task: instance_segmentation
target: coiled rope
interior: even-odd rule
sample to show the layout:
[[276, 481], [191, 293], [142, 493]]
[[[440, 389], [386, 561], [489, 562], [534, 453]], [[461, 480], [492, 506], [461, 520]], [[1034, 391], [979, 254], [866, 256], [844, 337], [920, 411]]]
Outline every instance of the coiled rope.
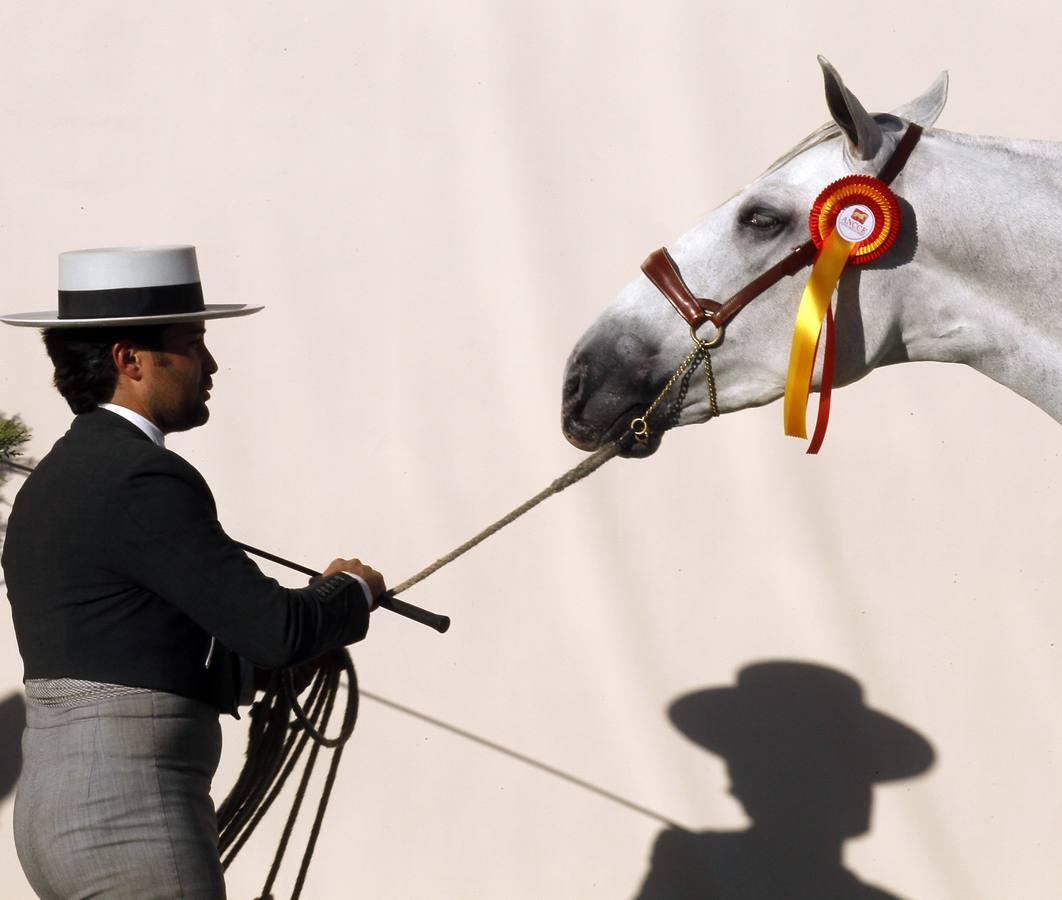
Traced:
[[[343, 648], [325, 654], [314, 662], [315, 669], [304, 706], [299, 703], [294, 669], [272, 672], [264, 694], [252, 707], [245, 764], [233, 788], [218, 810], [219, 848], [223, 869], [227, 869], [251, 836], [283, 789], [308, 743], [311, 749], [259, 900], [271, 900], [273, 887], [300, 811], [319, 752], [324, 747], [333, 751], [317, 810], [292, 893], [293, 900], [299, 897], [311, 862], [345, 745], [353, 732], [357, 717], [359, 696], [356, 675], [349, 653]], [[345, 672], [348, 680], [347, 698], [339, 734], [333, 738], [326, 736], [342, 677]]]

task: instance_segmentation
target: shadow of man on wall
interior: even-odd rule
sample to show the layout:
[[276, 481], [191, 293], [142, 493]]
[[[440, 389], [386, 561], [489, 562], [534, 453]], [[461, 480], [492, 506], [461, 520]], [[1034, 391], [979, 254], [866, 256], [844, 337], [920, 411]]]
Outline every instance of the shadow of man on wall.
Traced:
[[15, 693], [0, 702], [0, 802], [6, 800], [13, 792], [21, 770], [22, 761], [21, 742], [26, 716], [25, 704], [21, 693]]
[[843, 865], [843, 842], [869, 832], [873, 784], [909, 778], [929, 770], [935, 755], [928, 741], [908, 726], [865, 705], [859, 683], [842, 672], [809, 663], [774, 661], [749, 665], [739, 672], [736, 686], [704, 689], [678, 698], [668, 708], [669, 719], [686, 737], [727, 761], [731, 793], [741, 804], [752, 823], [745, 831], [694, 833], [674, 827], [660, 833], [653, 849], [650, 868], [637, 896], [641, 900], [895, 900], [896, 895], [863, 882]]

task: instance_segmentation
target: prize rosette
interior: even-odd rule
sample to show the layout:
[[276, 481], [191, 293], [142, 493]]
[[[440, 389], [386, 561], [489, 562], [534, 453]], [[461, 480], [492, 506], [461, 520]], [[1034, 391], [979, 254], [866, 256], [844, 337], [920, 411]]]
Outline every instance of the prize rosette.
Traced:
[[900, 211], [896, 197], [887, 185], [872, 176], [852, 175], [834, 182], [822, 191], [812, 206], [809, 217], [809, 227], [814, 244], [821, 250], [830, 234], [836, 230], [847, 240], [854, 243], [847, 261], [853, 264], [863, 264], [878, 258], [892, 246], [899, 231]]
[[834, 182], [822, 191], [813, 204], [809, 216], [809, 228], [818, 253], [803, 294], [795, 325], [784, 398], [784, 428], [787, 435], [806, 438], [806, 413], [819, 339], [825, 322], [824, 360], [816, 427], [807, 452], [818, 453], [828, 424], [834, 365], [833, 320], [831, 306], [834, 291], [846, 263], [863, 264], [878, 258], [892, 246], [899, 231], [900, 211], [896, 197], [884, 182], [866, 175], [851, 175]]

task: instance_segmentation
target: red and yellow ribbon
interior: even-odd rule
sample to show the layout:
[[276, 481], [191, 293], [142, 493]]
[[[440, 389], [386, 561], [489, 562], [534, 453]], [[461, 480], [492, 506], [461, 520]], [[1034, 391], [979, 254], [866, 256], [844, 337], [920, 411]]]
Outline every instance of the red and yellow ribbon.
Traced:
[[795, 322], [784, 400], [784, 428], [787, 435], [806, 438], [806, 414], [818, 345], [824, 322], [826, 327], [822, 384], [816, 429], [807, 453], [816, 453], [821, 445], [828, 422], [834, 363], [834, 348], [831, 300], [846, 263], [861, 264], [878, 258], [891, 246], [897, 236], [900, 218], [898, 202], [887, 185], [870, 176], [852, 175], [830, 184], [818, 197], [812, 207], [809, 222], [812, 238], [819, 250], [802, 297]]

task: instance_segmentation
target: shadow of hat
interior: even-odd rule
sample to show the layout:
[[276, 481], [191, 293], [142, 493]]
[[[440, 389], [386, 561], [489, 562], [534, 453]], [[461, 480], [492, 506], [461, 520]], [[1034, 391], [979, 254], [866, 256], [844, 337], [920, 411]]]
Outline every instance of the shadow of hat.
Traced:
[[682, 696], [669, 706], [669, 720], [690, 740], [728, 760], [812, 759], [820, 756], [825, 761], [844, 760], [845, 767], [876, 783], [916, 776], [928, 770], [934, 761], [934, 749], [924, 737], [894, 718], [866, 707], [859, 683], [846, 674], [820, 665], [788, 661], [775, 661], [752, 664], [740, 670], [736, 686], [705, 689]]

